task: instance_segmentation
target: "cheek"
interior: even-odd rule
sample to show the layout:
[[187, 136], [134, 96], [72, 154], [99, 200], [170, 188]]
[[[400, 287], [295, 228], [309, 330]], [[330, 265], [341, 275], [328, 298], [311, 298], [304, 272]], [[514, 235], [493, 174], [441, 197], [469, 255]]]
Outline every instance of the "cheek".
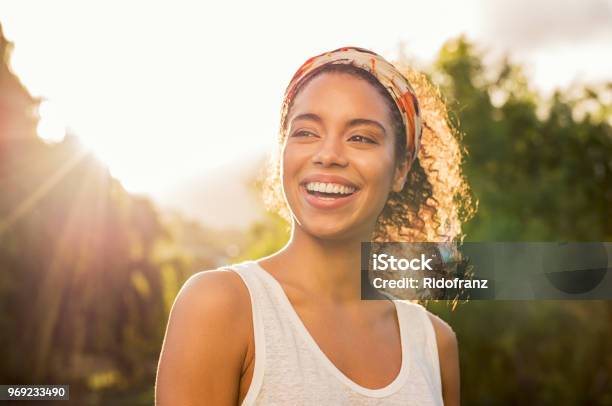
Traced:
[[394, 171], [394, 160], [393, 151], [388, 152], [386, 148], [379, 154], [364, 156], [356, 156], [353, 161], [356, 167], [359, 168], [361, 173], [369, 187], [376, 190], [380, 193], [384, 195], [384, 192], [391, 189]]
[[302, 159], [299, 152], [297, 148], [293, 148], [288, 145], [283, 149], [282, 156], [281, 167], [283, 184], [287, 178], [294, 176], [298, 166], [299, 166], [298, 161]]
[[297, 148], [289, 144], [285, 146], [282, 153], [281, 172], [281, 181], [286, 194], [289, 191], [290, 187], [298, 181], [299, 170], [303, 167], [305, 162], [307, 162], [309, 157], [305, 148]]

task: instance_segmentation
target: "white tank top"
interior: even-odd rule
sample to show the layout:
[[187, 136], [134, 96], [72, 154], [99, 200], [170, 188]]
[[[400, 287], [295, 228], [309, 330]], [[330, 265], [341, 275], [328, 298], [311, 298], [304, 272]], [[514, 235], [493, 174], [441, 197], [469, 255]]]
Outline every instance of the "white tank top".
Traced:
[[255, 347], [255, 365], [251, 384], [242, 405], [420, 405], [443, 405], [438, 355], [434, 330], [425, 309], [420, 305], [405, 301], [394, 301], [399, 322], [402, 353], [402, 363], [400, 371], [394, 380], [384, 388], [370, 389], [357, 384], [340, 371], [321, 350], [302, 322], [278, 281], [254, 261], [248, 261], [228, 267], [241, 277], [249, 291], [252, 309]]

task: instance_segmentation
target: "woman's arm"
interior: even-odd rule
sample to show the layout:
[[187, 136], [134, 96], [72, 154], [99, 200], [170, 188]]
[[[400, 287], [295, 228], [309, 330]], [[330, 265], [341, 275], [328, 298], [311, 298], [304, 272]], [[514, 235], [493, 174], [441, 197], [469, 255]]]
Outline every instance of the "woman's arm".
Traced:
[[456, 406], [460, 404], [460, 374], [458, 348], [457, 338], [451, 327], [444, 321], [438, 317], [428, 312], [428, 314], [433, 325], [436, 336], [441, 376], [444, 406]]
[[247, 350], [250, 321], [250, 302], [248, 294], [238, 275], [231, 272], [205, 271], [194, 275], [184, 284], [177, 297], [171, 310], [166, 333], [161, 352], [156, 381], [155, 400], [157, 406], [181, 405], [185, 406], [208, 405], [236, 405], [238, 402], [240, 378]]

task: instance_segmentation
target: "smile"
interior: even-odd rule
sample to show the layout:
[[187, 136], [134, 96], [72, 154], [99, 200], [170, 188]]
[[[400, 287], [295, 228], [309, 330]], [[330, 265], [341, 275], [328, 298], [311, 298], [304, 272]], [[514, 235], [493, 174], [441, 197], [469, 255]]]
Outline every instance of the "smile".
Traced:
[[359, 191], [356, 187], [334, 183], [322, 182], [309, 182], [304, 184], [300, 185], [300, 189], [304, 195], [306, 201], [312, 206], [319, 209], [329, 209], [341, 207], [353, 200]]
[[306, 188], [309, 193], [318, 193], [322, 195], [327, 195], [331, 196], [336, 195], [349, 195], [355, 192], [356, 188], [351, 186], [347, 186], [339, 184], [333, 183], [313, 182], [309, 182], [306, 184]]

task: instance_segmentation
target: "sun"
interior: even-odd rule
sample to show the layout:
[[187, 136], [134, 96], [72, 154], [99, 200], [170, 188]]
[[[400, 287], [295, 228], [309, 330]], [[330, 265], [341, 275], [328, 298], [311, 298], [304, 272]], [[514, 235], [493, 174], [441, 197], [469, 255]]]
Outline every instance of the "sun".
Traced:
[[44, 100], [38, 107], [39, 120], [37, 130], [38, 136], [43, 140], [50, 143], [59, 142], [64, 139], [66, 132], [66, 126], [61, 112], [56, 104], [48, 100]]
[[[132, 139], [125, 139], [120, 143], [117, 137], [101, 135], [84, 137], [77, 133], [76, 135], [84, 151], [91, 154], [108, 168], [112, 176], [119, 180], [126, 189], [131, 192], [140, 193], [155, 191], [156, 185], [160, 180], [159, 176], [146, 172], [143, 168], [143, 161], [147, 161], [148, 153], [136, 154], [131, 152], [137, 147]], [[38, 107], [39, 122], [37, 128], [37, 134], [44, 141], [50, 144], [62, 142], [68, 133], [74, 133], [66, 123], [65, 115], [57, 102], [45, 98]]]

